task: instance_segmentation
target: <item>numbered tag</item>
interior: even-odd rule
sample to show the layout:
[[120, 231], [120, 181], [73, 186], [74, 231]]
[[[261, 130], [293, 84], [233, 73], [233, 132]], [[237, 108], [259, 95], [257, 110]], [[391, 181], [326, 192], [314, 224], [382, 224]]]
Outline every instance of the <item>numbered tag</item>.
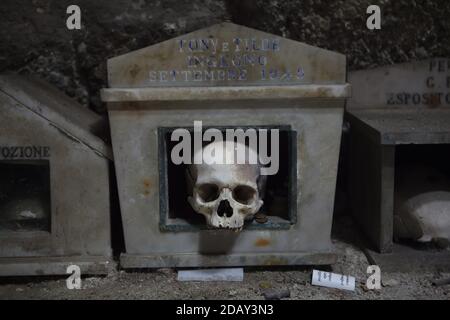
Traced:
[[341, 289], [345, 290], [354, 291], [355, 289], [355, 277], [327, 272], [317, 270], [313, 270], [312, 281], [312, 285]]

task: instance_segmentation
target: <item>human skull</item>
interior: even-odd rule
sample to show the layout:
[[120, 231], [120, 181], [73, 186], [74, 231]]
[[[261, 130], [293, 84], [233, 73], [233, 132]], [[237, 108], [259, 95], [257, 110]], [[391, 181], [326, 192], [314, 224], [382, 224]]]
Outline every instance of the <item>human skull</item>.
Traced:
[[396, 188], [394, 206], [394, 239], [400, 239], [411, 240], [419, 242], [433, 242], [439, 246], [445, 247], [449, 247], [450, 241], [450, 184], [445, 172], [438, 168], [422, 165], [404, 165], [399, 167], [396, 173]]
[[[207, 155], [203, 154], [204, 158], [202, 164], [193, 164], [189, 166], [187, 171], [188, 191], [190, 195], [188, 201], [194, 210], [205, 217], [207, 225], [217, 228], [231, 229], [235, 231], [241, 231], [245, 221], [254, 217], [263, 204], [262, 198], [265, 185], [265, 176], [260, 176], [260, 165], [256, 164], [251, 164], [246, 160], [245, 164], [220, 164], [212, 163], [211, 158], [206, 160]], [[229, 156], [233, 156], [238, 149], [245, 150], [248, 160], [252, 155], [257, 159], [257, 152], [244, 145], [235, 142], [227, 143], [223, 141], [210, 143], [207, 147], [211, 150], [222, 150], [224, 157]]]
[[433, 191], [420, 194], [410, 198], [402, 204], [394, 217], [394, 236], [402, 240], [402, 238], [416, 240], [420, 242], [428, 242], [433, 240], [438, 241], [445, 241], [447, 244], [450, 240], [450, 192], [446, 191]]

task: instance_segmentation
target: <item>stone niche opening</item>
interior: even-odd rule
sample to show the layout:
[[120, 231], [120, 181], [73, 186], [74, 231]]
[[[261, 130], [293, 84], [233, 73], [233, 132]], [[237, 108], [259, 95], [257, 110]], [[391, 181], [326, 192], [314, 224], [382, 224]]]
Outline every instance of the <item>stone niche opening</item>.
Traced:
[[441, 66], [448, 65], [448, 58], [434, 58], [421, 61], [417, 61], [352, 72], [347, 75], [352, 87], [353, 96], [348, 100], [346, 117], [350, 123], [349, 154], [349, 191], [351, 211], [365, 235], [368, 258], [385, 271], [398, 271], [448, 269], [450, 265], [449, 250], [417, 250], [444, 247], [448, 237], [450, 195], [449, 191], [450, 117], [450, 96], [448, 83], [449, 71]]
[[51, 232], [50, 175], [50, 166], [48, 160], [21, 160], [7, 161], [0, 161], [0, 176], [2, 177], [0, 181], [0, 232], [7, 232], [44, 231]]
[[[254, 220], [246, 222], [244, 230], [287, 229], [297, 221], [297, 215], [295, 202], [296, 196], [295, 188], [297, 159], [296, 150], [297, 134], [288, 126], [254, 126], [250, 127], [213, 127], [222, 131], [224, 138], [226, 129], [241, 129], [245, 131], [250, 128], [255, 129], [268, 129], [268, 154], [271, 155], [272, 150], [271, 146], [270, 129], [276, 129], [279, 133], [279, 169], [276, 174], [267, 176], [266, 186], [263, 200], [265, 205], [257, 212], [267, 217], [267, 221], [260, 223]], [[178, 141], [171, 141], [171, 134], [176, 128], [165, 127], [158, 130], [159, 147], [160, 187], [161, 200], [160, 205], [160, 228], [164, 231], [193, 231], [207, 228], [204, 217], [193, 210], [187, 200], [188, 194], [186, 176], [187, 164], [174, 164], [170, 159], [171, 151]], [[191, 141], [193, 141], [193, 127], [185, 127], [191, 134]], [[245, 142], [248, 147], [249, 141], [246, 137]], [[193, 143], [190, 150], [193, 155]], [[209, 142], [202, 142], [204, 147]], [[203, 132], [209, 128], [204, 127]]]
[[66, 275], [68, 265], [79, 265], [82, 274], [103, 274], [108, 272], [113, 264], [111, 257], [111, 233], [109, 168], [112, 157], [111, 151], [98, 132], [102, 132], [107, 125], [101, 117], [78, 104], [44, 81], [33, 77], [8, 73], [0, 75], [0, 276]]
[[[301, 43], [230, 23], [222, 23], [113, 58], [108, 60], [108, 87], [101, 91], [102, 100], [107, 103], [118, 185], [126, 248], [119, 260], [123, 268], [197, 267], [322, 264], [333, 264], [337, 260], [330, 238], [337, 165], [345, 100], [351, 91], [346, 79], [345, 56]], [[240, 128], [278, 128], [280, 141], [279, 168], [278, 174], [267, 177], [263, 208], [255, 202], [247, 208], [248, 216], [259, 210], [260, 214], [246, 225], [242, 225], [243, 217], [233, 223], [237, 232], [226, 230], [232, 221], [213, 223], [197, 212], [193, 212], [187, 199], [186, 166], [169, 162], [171, 149], [177, 144], [170, 141], [170, 132], [176, 129], [193, 129], [200, 120], [203, 128], [229, 129]], [[213, 44], [201, 52], [192, 51], [187, 44], [194, 39], [202, 39], [204, 43]], [[229, 175], [214, 167], [210, 172], [218, 180], [236, 179], [239, 169]], [[244, 55], [258, 57], [259, 63], [234, 64]], [[203, 57], [210, 57], [211, 61], [221, 61], [220, 65], [192, 64]], [[246, 40], [273, 44], [263, 51]], [[253, 183], [257, 175], [252, 172], [249, 176]], [[275, 206], [281, 208], [278, 213], [271, 209]]]
[[[400, 207], [405, 200], [420, 194], [435, 192], [450, 192], [450, 168], [448, 165], [450, 162], [450, 144], [424, 144], [420, 145], [414, 144], [407, 144], [395, 146], [395, 153], [394, 212], [398, 212]], [[437, 249], [436, 242], [428, 243], [422, 243], [403, 239], [395, 237], [396, 232], [394, 232], [394, 241], [400, 243], [419, 249]], [[396, 217], [394, 214], [394, 230], [396, 227]], [[446, 214], [450, 215], [450, 211]]]

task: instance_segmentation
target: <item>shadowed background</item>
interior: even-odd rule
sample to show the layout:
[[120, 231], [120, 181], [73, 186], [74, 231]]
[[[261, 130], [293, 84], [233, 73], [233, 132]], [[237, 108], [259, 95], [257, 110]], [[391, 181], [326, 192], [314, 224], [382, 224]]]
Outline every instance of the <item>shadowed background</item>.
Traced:
[[[99, 89], [106, 86], [106, 59], [169, 39], [225, 20], [346, 54], [350, 70], [366, 68], [432, 57], [450, 57], [450, 1], [442, 0], [429, 1], [423, 0], [338, 0], [334, 1], [308, 0], [178, 0], [99, 0], [95, 1], [81, 0], [74, 1], [58, 0], [2, 0], [0, 4], [0, 72], [8, 70], [37, 74], [58, 87], [87, 107], [101, 113], [106, 112], [99, 98]], [[366, 28], [366, 10], [369, 4], [379, 4], [382, 11], [382, 31], [371, 31]], [[66, 27], [66, 7], [71, 4], [80, 5], [82, 29], [70, 31]]]

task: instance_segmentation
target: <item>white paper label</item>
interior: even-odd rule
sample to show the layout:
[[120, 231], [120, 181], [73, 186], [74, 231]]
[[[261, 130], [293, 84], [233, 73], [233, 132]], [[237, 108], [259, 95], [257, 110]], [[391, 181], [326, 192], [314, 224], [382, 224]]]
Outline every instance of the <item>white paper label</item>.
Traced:
[[334, 288], [353, 291], [355, 290], [355, 277], [327, 272], [317, 270], [313, 270], [312, 281], [312, 285], [322, 286], [325, 287]]

